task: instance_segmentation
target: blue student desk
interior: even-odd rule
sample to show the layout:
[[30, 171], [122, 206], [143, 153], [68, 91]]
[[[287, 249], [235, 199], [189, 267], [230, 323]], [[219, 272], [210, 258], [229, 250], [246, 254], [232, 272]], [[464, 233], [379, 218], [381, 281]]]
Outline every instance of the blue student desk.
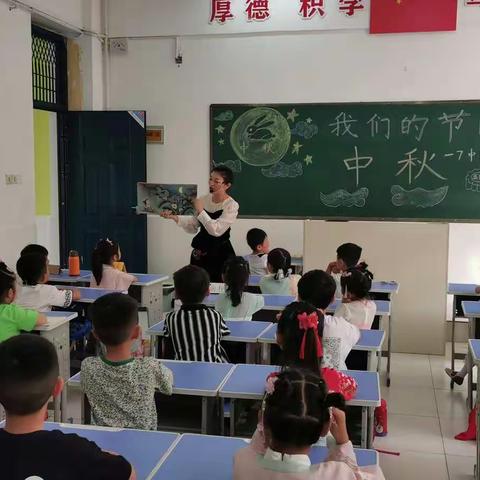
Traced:
[[69, 269], [62, 269], [59, 274], [49, 274], [49, 283], [56, 284], [79, 285], [88, 285], [90, 281], [91, 271], [87, 270], [80, 270], [80, 276], [69, 276]]
[[[476, 451], [476, 464], [474, 472], [476, 480], [480, 480], [480, 430], [478, 427], [480, 420], [480, 398], [477, 390], [476, 404], [477, 408], [476, 417], [477, 426]], [[468, 353], [471, 357], [473, 364], [477, 366], [477, 369], [480, 369], [480, 340], [476, 339], [470, 339], [468, 343], [469, 343], [469, 351]], [[466, 302], [469, 303], [475, 303], [473, 302]]]
[[[169, 276], [162, 274], [145, 274], [131, 273], [137, 277], [137, 281], [132, 284], [129, 290], [130, 294], [139, 301], [139, 304], [147, 309], [150, 325], [160, 320], [163, 312], [163, 283], [168, 280]], [[92, 273], [88, 270], [81, 270], [80, 277], [70, 277], [67, 270], [62, 270], [59, 275], [50, 275], [49, 279], [49, 283], [56, 284], [69, 284], [78, 286], [82, 285], [88, 287], [89, 285]], [[91, 297], [86, 293], [86, 301], [79, 300], [79, 303], [92, 303], [96, 298], [93, 293]], [[94, 299], [88, 302], [89, 298]]]
[[[475, 293], [476, 284], [449, 283], [448, 286], [447, 294], [453, 295], [452, 320], [451, 333], [452, 342], [451, 343], [451, 369], [455, 371], [455, 359], [463, 359], [465, 355], [455, 353], [455, 340], [454, 342], [455, 334], [456, 312], [456, 305], [458, 296], [465, 297], [470, 297], [472, 301], [475, 299], [479, 299], [479, 294]], [[450, 384], [451, 389], [453, 389], [454, 385], [453, 379]], [[472, 338], [476, 335], [471, 335], [470, 338]]]
[[[44, 428], [46, 430], [59, 430], [66, 434], [76, 434], [96, 443], [103, 450], [119, 454], [126, 458], [134, 466], [138, 480], [144, 480], [151, 477], [161, 461], [168, 455], [181, 436], [176, 433], [167, 433], [163, 432], [112, 428], [53, 423], [47, 422]], [[76, 468], [73, 464], [71, 468]]]
[[[266, 294], [262, 294], [265, 304], [262, 310], [268, 310], [281, 311], [288, 305], [297, 299], [293, 296], [278, 295]], [[377, 307], [377, 311], [376, 315], [383, 316], [390, 316], [391, 312], [391, 302], [387, 300], [377, 300], [375, 302]], [[205, 299], [204, 303], [209, 306], [214, 306], [218, 298], [219, 294], [211, 294]], [[333, 313], [340, 304], [340, 300], [336, 300], [327, 307], [326, 311], [329, 313]]]
[[[210, 418], [208, 413], [212, 403], [215, 399], [220, 388], [229, 376], [233, 369], [233, 365], [222, 363], [194, 362], [190, 362], [170, 360], [161, 360], [164, 365], [172, 370], [174, 378], [173, 394], [202, 397], [202, 414], [201, 429], [202, 433], [207, 433], [214, 419]], [[80, 388], [80, 372], [68, 380], [68, 385], [73, 388]], [[82, 421], [89, 421], [85, 417], [84, 405], [82, 405]]]
[[[388, 320], [387, 355], [387, 386], [390, 386], [391, 352], [391, 348], [393, 324], [393, 317], [391, 313], [391, 304], [390, 300], [376, 300], [377, 311], [376, 314], [377, 315]], [[291, 296], [273, 295], [265, 294], [263, 296], [265, 304], [262, 310], [266, 310], [281, 311], [289, 304], [296, 300], [295, 297]], [[395, 282], [379, 282], [382, 283], [389, 296], [398, 291], [398, 284]], [[205, 305], [214, 306], [218, 298], [218, 294], [210, 294], [205, 300]], [[333, 313], [339, 304], [340, 300], [337, 299], [327, 307], [326, 311], [329, 313]]]
[[[244, 439], [228, 437], [208, 436], [189, 434], [183, 434], [168, 455], [164, 457], [152, 479], [157, 480], [191, 480], [196, 479], [223, 480], [232, 478], [234, 455], [238, 450], [247, 446], [249, 442]], [[362, 467], [378, 465], [378, 455], [376, 451], [370, 450], [355, 449], [358, 465]], [[324, 447], [313, 447], [309, 455], [313, 465], [325, 461], [328, 455], [328, 449]]]
[[[68, 312], [55, 311], [42, 313], [47, 317], [48, 323], [43, 326], [35, 327], [34, 331], [47, 339], [55, 346], [57, 353], [60, 371], [60, 375], [66, 382], [70, 376], [70, 339], [69, 322], [78, 316], [76, 312]], [[56, 398], [54, 402], [54, 417], [55, 421], [66, 420], [67, 393], [65, 388], [61, 393], [61, 398]]]
[[[230, 330], [230, 335], [223, 337], [223, 341], [246, 343], [247, 347], [247, 363], [254, 363], [255, 357], [255, 348], [260, 336], [266, 332], [272, 323], [244, 320], [226, 320], [226, 324]], [[151, 336], [151, 340], [153, 348], [154, 356], [158, 357], [158, 338], [163, 336], [164, 325], [164, 321], [161, 321], [153, 326], [144, 333]]]
[[[263, 399], [265, 391], [266, 379], [270, 373], [279, 371], [280, 367], [276, 366], [258, 365], [236, 365], [220, 389], [219, 394], [220, 397], [230, 399], [230, 434], [234, 435], [235, 417], [235, 399], [259, 400]], [[344, 372], [356, 379], [358, 385], [357, 394], [355, 398], [347, 402], [348, 405], [354, 406], [358, 406], [362, 408], [362, 431], [361, 448], [371, 448], [373, 437], [373, 426], [374, 408], [380, 405], [381, 401], [379, 382], [379, 375], [375, 372], [349, 371]]]
[[[385, 334], [384, 330], [360, 330], [360, 338], [357, 344], [351, 349], [355, 350], [368, 352], [368, 364], [367, 369], [371, 372], [373, 369], [373, 355], [379, 355], [377, 363], [377, 372], [380, 368], [380, 356]], [[269, 363], [271, 346], [272, 344], [276, 344], [276, 338], [277, 324], [272, 324], [258, 337], [258, 342], [262, 344], [262, 362], [266, 364]]]
[[[280, 311], [284, 309], [288, 305], [296, 300], [295, 296], [272, 295], [265, 294], [261, 296], [263, 296], [265, 304], [262, 310], [267, 310]], [[214, 307], [219, 295], [219, 294], [210, 294], [204, 301], [205, 304]]]
[[[480, 301], [462, 301], [462, 308], [464, 312], [464, 316], [469, 319], [469, 338], [474, 340], [475, 336], [475, 319], [480, 318]], [[472, 365], [471, 362], [469, 366], [468, 377], [468, 386], [467, 405], [471, 410], [473, 403], [473, 390], [474, 388], [472, 370]]]
[[[371, 293], [381, 293], [390, 295], [398, 293], [399, 288], [399, 284], [394, 281], [373, 281], [372, 286], [370, 290]], [[251, 287], [259, 287], [262, 275], [250, 275], [248, 285]]]
[[81, 287], [75, 288], [80, 292], [81, 298], [75, 301], [77, 303], [81, 303], [90, 304], [99, 298], [105, 295], [112, 293], [119, 293], [118, 291], [109, 289], [99, 288]]

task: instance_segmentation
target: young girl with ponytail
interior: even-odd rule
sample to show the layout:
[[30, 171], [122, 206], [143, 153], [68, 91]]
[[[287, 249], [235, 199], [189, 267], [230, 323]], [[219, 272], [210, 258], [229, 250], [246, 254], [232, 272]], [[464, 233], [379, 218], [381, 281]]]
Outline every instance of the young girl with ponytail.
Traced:
[[114, 263], [120, 261], [121, 257], [120, 247], [117, 243], [108, 239], [101, 239], [97, 244], [92, 254], [92, 277], [90, 283], [90, 287], [99, 288], [103, 288], [122, 291], [128, 290], [131, 284], [138, 280], [135, 276], [114, 268]]
[[251, 320], [254, 313], [262, 309], [264, 305], [264, 301], [262, 296], [244, 291], [248, 284], [250, 271], [248, 261], [241, 257], [233, 257], [226, 261], [223, 268], [222, 277], [226, 287], [225, 293], [220, 294], [214, 308], [226, 319], [247, 320]]
[[[379, 480], [384, 479], [383, 473], [378, 466], [358, 468], [354, 450], [347, 432], [343, 397], [337, 393], [329, 393], [325, 383], [318, 375], [306, 370], [285, 369], [277, 376], [270, 390], [265, 395], [257, 429], [249, 445], [236, 453], [234, 461], [234, 480], [358, 480]], [[330, 431], [337, 444], [330, 450], [328, 458], [323, 463], [311, 464], [311, 447], [322, 437]]]
[[275, 248], [269, 252], [267, 259], [267, 267], [269, 274], [262, 278], [260, 282], [260, 289], [263, 294], [271, 294], [292, 296], [297, 297], [297, 285], [301, 275], [292, 275], [291, 260], [291, 255], [287, 250], [280, 248]]

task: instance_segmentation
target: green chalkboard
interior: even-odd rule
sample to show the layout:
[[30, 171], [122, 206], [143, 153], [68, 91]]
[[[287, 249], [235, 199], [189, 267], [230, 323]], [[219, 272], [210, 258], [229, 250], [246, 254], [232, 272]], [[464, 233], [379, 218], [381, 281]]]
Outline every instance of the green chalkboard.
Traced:
[[480, 101], [451, 102], [241, 105], [212, 105], [210, 110], [211, 132], [211, 165], [228, 165], [235, 173], [235, 181], [231, 194], [240, 203], [240, 215], [246, 217], [313, 218], [340, 219], [473, 220], [480, 219]]

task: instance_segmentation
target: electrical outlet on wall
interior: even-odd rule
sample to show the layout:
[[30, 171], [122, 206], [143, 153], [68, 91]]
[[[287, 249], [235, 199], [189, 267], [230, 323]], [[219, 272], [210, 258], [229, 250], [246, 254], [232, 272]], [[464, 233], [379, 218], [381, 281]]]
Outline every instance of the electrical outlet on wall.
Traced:
[[20, 184], [22, 183], [22, 179], [21, 175], [15, 174], [5, 174], [5, 184], [8, 185]]

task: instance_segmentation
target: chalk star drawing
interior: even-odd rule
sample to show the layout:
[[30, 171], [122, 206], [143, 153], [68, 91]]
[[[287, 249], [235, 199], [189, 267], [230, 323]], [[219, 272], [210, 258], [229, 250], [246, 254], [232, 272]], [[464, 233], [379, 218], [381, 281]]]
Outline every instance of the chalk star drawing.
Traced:
[[304, 160], [305, 164], [308, 165], [312, 164], [313, 157], [310, 155], [306, 155], [305, 159]]
[[220, 125], [214, 129], [220, 134], [223, 134], [225, 130], [225, 129], [226, 128], [221, 125]]
[[301, 147], [303, 147], [304, 146], [297, 141], [295, 144], [293, 144], [292, 154], [297, 154], [298, 156]]
[[219, 145], [224, 145], [225, 141], [224, 139], [219, 139], [218, 142]]
[[296, 111], [297, 110], [293, 109], [289, 112], [287, 112], [287, 120], [291, 120], [293, 124], [295, 121], [296, 117], [300, 116], [299, 115]]

